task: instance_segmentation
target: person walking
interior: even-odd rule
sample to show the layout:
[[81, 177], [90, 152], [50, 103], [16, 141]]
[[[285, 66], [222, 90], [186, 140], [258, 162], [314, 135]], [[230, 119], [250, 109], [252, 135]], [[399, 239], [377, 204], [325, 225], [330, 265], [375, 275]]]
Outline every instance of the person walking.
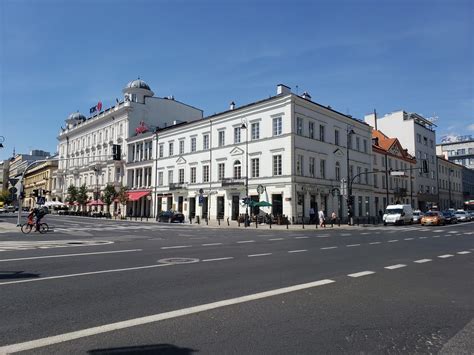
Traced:
[[325, 220], [325, 216], [323, 210], [321, 209], [318, 214], [319, 222], [320, 227], [326, 227]]
[[310, 224], [312, 224], [314, 222], [315, 218], [315, 211], [313, 207], [310, 207], [309, 213], [310, 217]]
[[337, 218], [337, 216], [334, 210], [331, 215], [331, 225], [334, 226], [332, 225], [336, 224]]

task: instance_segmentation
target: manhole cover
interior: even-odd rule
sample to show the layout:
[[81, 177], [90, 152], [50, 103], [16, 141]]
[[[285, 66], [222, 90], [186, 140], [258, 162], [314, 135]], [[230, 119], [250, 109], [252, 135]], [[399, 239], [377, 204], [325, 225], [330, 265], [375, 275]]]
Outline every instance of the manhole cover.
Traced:
[[159, 263], [168, 264], [180, 264], [195, 263], [199, 262], [199, 259], [195, 258], [187, 258], [175, 257], [173, 258], [167, 258], [158, 260]]

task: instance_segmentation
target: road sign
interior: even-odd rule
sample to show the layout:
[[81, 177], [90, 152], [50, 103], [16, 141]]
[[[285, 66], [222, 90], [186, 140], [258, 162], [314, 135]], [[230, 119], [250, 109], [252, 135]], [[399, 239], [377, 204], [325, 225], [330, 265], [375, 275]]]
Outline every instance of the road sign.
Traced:
[[392, 176], [406, 176], [405, 172], [403, 171], [391, 171], [390, 174]]
[[260, 184], [259, 186], [258, 184], [257, 191], [259, 194], [263, 194], [265, 190], [264, 186]]
[[202, 205], [204, 201], [204, 197], [201, 193], [201, 195], [199, 195], [198, 200], [199, 205]]
[[9, 182], [11, 186], [15, 186], [19, 180], [18, 178], [12, 178], [8, 180], [10, 181]]
[[38, 205], [44, 205], [45, 203], [45, 197], [41, 196], [42, 197], [38, 197], [37, 202]]

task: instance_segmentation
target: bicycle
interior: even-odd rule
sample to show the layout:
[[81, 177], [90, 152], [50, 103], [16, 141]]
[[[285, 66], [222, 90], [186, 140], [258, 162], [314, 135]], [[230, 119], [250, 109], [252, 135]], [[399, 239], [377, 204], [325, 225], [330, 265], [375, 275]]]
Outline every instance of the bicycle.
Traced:
[[47, 233], [49, 231], [49, 227], [48, 224], [43, 222], [39, 224], [39, 230], [36, 226], [36, 223], [34, 222], [30, 222], [28, 221], [27, 223], [22, 225], [21, 228], [22, 233], [27, 234], [28, 234], [32, 231], [33, 227], [34, 227], [36, 231], [37, 231], [41, 234]]

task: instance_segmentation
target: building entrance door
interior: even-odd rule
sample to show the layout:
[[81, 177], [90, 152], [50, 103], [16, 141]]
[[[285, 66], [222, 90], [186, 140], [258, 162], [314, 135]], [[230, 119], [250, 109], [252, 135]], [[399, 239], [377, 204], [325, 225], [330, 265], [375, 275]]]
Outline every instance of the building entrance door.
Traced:
[[190, 199], [189, 197], [189, 217], [190, 219], [195, 217], [196, 205], [196, 199], [195, 197], [191, 197]]
[[171, 196], [167, 197], [167, 203], [166, 210], [172, 210], [172, 206], [173, 198], [174, 197]]
[[218, 196], [217, 199], [217, 218], [224, 218], [224, 196]]
[[208, 197], [203, 197], [202, 210], [202, 218], [204, 219], [208, 217]]
[[232, 198], [232, 217], [231, 215], [232, 220], [237, 220], [237, 219], [239, 215], [239, 202], [240, 200], [239, 195], [233, 195]]
[[178, 196], [178, 211], [182, 213], [183, 211], [183, 205], [184, 197], [182, 196]]
[[274, 217], [281, 216], [283, 213], [282, 202], [282, 194], [272, 194], [272, 213]]

